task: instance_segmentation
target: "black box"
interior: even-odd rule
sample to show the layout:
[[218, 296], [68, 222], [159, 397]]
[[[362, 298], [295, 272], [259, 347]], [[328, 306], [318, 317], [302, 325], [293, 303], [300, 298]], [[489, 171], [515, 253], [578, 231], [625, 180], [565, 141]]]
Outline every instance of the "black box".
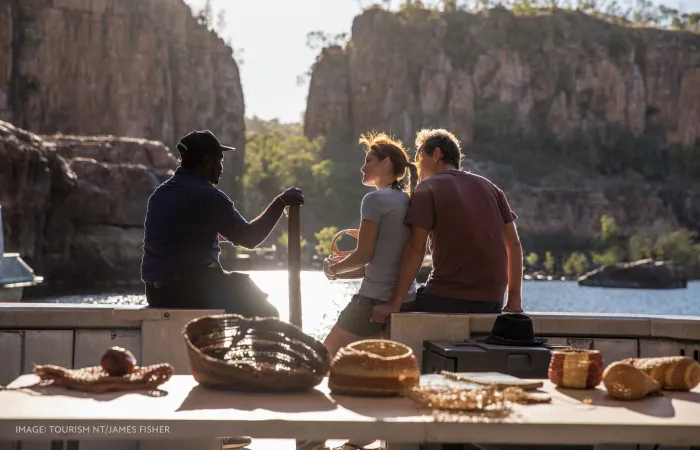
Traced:
[[454, 372], [497, 372], [525, 379], [544, 379], [548, 377], [548, 369], [551, 357], [552, 346], [532, 346], [528, 347], [493, 345], [471, 340], [458, 342], [442, 341], [424, 341], [422, 374], [438, 373], [443, 370]]

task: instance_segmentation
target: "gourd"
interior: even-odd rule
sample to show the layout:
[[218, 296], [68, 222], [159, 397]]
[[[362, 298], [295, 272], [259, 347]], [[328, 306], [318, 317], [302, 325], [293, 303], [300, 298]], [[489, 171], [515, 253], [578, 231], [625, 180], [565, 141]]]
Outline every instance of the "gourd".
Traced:
[[631, 365], [641, 370], [654, 379], [659, 382], [664, 389], [675, 390], [690, 390], [700, 384], [700, 364], [689, 357], [683, 356], [676, 356], [672, 357], [640, 358], [633, 358], [622, 360], [621, 362]]
[[617, 399], [624, 400], [636, 400], [644, 397], [651, 393], [661, 391], [661, 384], [641, 370], [632, 365], [619, 361], [609, 365], [605, 370], [603, 374], [603, 383], [609, 395]]

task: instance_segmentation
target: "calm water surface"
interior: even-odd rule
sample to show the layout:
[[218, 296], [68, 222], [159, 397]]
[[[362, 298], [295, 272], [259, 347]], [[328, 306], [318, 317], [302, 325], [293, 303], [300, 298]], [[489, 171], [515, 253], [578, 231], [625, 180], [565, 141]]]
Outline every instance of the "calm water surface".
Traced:
[[[667, 290], [645, 290], [580, 287], [574, 282], [546, 282], [524, 281], [523, 290], [524, 309], [528, 312], [577, 312], [687, 315], [700, 316], [700, 282], [690, 282], [687, 289]], [[328, 281], [322, 272], [306, 271], [301, 273], [303, 328], [309, 334], [319, 339], [325, 337], [341, 311], [359, 287], [359, 281]], [[287, 271], [249, 271], [254, 281], [270, 295], [270, 300], [279, 310], [283, 319], [288, 317], [288, 284]], [[56, 303], [90, 303], [136, 305], [146, 304], [144, 295], [132, 295], [106, 293], [98, 295], [81, 295], [56, 297], [33, 301]]]

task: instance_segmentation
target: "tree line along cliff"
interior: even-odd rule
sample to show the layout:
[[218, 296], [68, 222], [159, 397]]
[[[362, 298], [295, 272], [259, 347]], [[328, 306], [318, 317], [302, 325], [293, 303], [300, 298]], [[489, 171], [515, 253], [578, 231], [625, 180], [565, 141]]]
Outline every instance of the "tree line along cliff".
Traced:
[[568, 242], [574, 245], [600, 234], [600, 218], [608, 213], [627, 236], [637, 233], [656, 235], [681, 227], [698, 228], [700, 210], [700, 36], [696, 33], [615, 24], [580, 12], [555, 10], [521, 16], [499, 7], [474, 14], [461, 11], [439, 12], [417, 8], [393, 13], [374, 6], [354, 19], [349, 43], [324, 48], [312, 68], [303, 132], [308, 139], [322, 137], [328, 142], [353, 144], [360, 134], [373, 129], [391, 132], [411, 145], [416, 132], [423, 127], [447, 127], [461, 139], [467, 159], [466, 168], [490, 177], [508, 192], [515, 210], [522, 212], [520, 222], [523, 233], [546, 246]]

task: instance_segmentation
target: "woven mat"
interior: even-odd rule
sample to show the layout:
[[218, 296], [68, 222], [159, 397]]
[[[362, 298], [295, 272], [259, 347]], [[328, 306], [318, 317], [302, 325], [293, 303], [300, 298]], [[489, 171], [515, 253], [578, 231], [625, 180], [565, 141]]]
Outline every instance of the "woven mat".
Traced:
[[487, 377], [470, 376], [446, 371], [441, 371], [441, 375], [448, 379], [472, 383], [485, 386], [494, 386], [501, 390], [510, 387], [518, 387], [526, 391], [533, 390], [543, 387], [544, 383], [542, 381], [528, 380], [499, 381], [495, 380], [491, 380]]
[[168, 381], [173, 374], [173, 368], [170, 364], [164, 363], [143, 367], [136, 367], [132, 373], [124, 376], [111, 376], [104, 371], [101, 366], [97, 366], [78, 369], [69, 369], [54, 365], [34, 365], [34, 372], [41, 380], [34, 385], [3, 389], [10, 390], [17, 390], [35, 386], [61, 386], [71, 389], [97, 393], [154, 389]]

